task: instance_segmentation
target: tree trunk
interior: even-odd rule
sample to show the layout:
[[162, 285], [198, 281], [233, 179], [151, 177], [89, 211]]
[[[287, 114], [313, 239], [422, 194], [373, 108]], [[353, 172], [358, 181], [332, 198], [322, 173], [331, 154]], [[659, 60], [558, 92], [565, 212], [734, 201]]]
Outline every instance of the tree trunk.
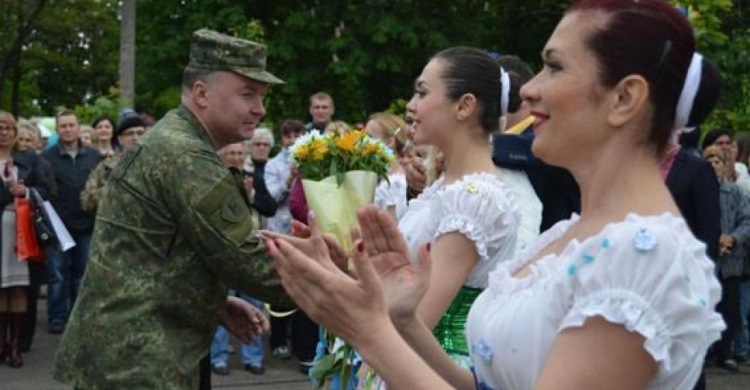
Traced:
[[119, 83], [121, 91], [121, 95], [125, 98], [130, 106], [133, 108], [135, 100], [135, 59], [136, 15], [136, 0], [122, 0], [121, 17], [120, 44], [119, 75]]
[[22, 72], [18, 63], [16, 63], [16, 66], [13, 70], [12, 77], [11, 108], [11, 112], [17, 119], [20, 115], [20, 84], [21, 80]]

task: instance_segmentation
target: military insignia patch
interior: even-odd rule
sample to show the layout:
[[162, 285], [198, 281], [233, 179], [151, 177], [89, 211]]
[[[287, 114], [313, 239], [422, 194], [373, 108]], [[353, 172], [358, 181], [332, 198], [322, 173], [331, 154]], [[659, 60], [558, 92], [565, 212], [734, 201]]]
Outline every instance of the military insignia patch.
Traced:
[[235, 193], [229, 193], [223, 199], [221, 207], [221, 215], [223, 219], [229, 222], [236, 223], [240, 222], [249, 217], [249, 211], [247, 206], [243, 199]]

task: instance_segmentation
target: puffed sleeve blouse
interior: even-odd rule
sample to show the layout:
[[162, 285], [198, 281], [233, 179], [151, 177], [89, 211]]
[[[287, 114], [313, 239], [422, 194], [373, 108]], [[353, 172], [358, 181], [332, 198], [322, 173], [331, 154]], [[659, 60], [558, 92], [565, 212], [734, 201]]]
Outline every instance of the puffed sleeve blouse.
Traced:
[[702, 369], [704, 354], [711, 343], [718, 339], [725, 325], [714, 309], [720, 298], [720, 288], [714, 273], [714, 265], [706, 255], [705, 246], [692, 235], [682, 218], [666, 213], [658, 216], [628, 215], [625, 220], [607, 225], [600, 233], [579, 242], [573, 239], [559, 255], [545, 256], [532, 265], [528, 276], [520, 278], [512, 276], [548, 245], [561, 237], [578, 218], [560, 222], [541, 236], [538, 242], [514, 260], [500, 264], [489, 276], [488, 288], [477, 298], [470, 312], [466, 330], [474, 370], [479, 388], [483, 390], [532, 390], [558, 334], [568, 328], [581, 327], [590, 317], [599, 316], [630, 331], [639, 333], [644, 339], [644, 348], [658, 364], [658, 373], [648, 389], [691, 389]]

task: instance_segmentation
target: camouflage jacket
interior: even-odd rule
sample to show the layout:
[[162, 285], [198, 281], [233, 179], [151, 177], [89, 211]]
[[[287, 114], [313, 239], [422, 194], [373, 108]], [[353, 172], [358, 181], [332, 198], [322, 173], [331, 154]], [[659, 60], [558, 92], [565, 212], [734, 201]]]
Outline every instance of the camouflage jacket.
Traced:
[[81, 205], [83, 210], [92, 214], [96, 213], [101, 193], [112, 171], [119, 161], [121, 157], [121, 153], [117, 153], [102, 160], [92, 172], [86, 182], [84, 190], [80, 194]]
[[223, 166], [208, 136], [195, 117], [184, 106], [169, 113], [134, 146], [127, 151], [112, 172], [99, 203], [89, 260], [80, 291], [56, 356], [55, 377], [75, 387], [88, 390], [137, 389], [193, 390], [199, 387], [199, 362], [207, 353], [230, 287], [271, 303], [286, 299], [261, 242], [255, 237], [249, 202], [244, 190], [242, 175]]

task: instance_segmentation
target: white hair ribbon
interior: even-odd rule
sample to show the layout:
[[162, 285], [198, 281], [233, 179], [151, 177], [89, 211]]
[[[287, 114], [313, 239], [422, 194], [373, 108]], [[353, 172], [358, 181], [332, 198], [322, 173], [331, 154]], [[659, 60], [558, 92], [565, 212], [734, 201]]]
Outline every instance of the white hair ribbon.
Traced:
[[510, 78], [508, 72], [503, 69], [505, 68], [501, 67], [500, 68], [501, 94], [500, 97], [501, 113], [501, 117], [507, 116], [508, 112], [509, 99], [510, 89]]
[[675, 116], [674, 129], [679, 129], [683, 128], [687, 125], [692, 109], [701, 81], [703, 59], [702, 55], [696, 52], [693, 55], [685, 80], [677, 105]]

